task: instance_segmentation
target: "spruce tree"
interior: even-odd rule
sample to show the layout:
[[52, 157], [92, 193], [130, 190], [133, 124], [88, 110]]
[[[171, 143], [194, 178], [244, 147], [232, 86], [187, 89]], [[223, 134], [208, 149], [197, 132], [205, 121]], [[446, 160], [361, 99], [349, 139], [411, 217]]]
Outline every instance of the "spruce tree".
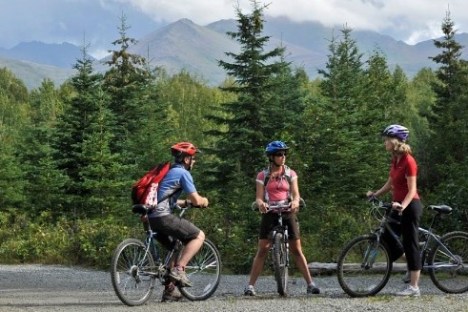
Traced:
[[[216, 156], [217, 161], [210, 163], [211, 174], [205, 174], [206, 180], [213, 176], [212, 185], [218, 195], [216, 199], [222, 201], [222, 210], [218, 212], [221, 216], [220, 224], [224, 231], [220, 242], [228, 252], [244, 248], [251, 248], [251, 244], [245, 247], [244, 242], [254, 235], [258, 226], [258, 214], [248, 208], [255, 198], [255, 181], [256, 173], [267, 165], [264, 152], [265, 146], [269, 141], [282, 139], [279, 135], [285, 134], [289, 127], [284, 119], [279, 123], [277, 116], [281, 107], [286, 108], [285, 100], [292, 101], [284, 93], [284, 89], [277, 88], [290, 73], [285, 69], [286, 63], [281, 60], [285, 49], [281, 46], [268, 51], [265, 47], [271, 37], [263, 35], [265, 6], [260, 6], [256, 1], [252, 1], [252, 12], [246, 15], [237, 7], [237, 31], [226, 33], [240, 44], [240, 53], [226, 52], [226, 56], [232, 61], [219, 60], [219, 64], [233, 80], [231, 84], [225, 84], [221, 89], [235, 96], [235, 100], [221, 105], [221, 111], [214, 112], [211, 116], [211, 120], [218, 124], [218, 130], [209, 132], [218, 138], [216, 144], [206, 152]], [[233, 266], [246, 270], [251, 265], [251, 259], [239, 258], [232, 258]], [[281, 92], [275, 94], [275, 88]]]
[[131, 53], [130, 48], [138, 42], [135, 39], [128, 36], [127, 32], [129, 28], [126, 16], [122, 13], [120, 26], [118, 27], [120, 38], [111, 43], [118, 48], [111, 51], [110, 59], [106, 63], [109, 67], [104, 76], [104, 90], [110, 97], [110, 102], [109, 107], [115, 118], [115, 127], [114, 131], [115, 138], [111, 147], [112, 151], [120, 154], [124, 162], [131, 165], [140, 151], [135, 144], [136, 139], [135, 134], [139, 133], [140, 129], [145, 127], [148, 121], [145, 114], [145, 106], [148, 105], [148, 94], [145, 90], [154, 78], [144, 57]]
[[28, 199], [24, 191], [26, 187], [25, 171], [19, 157], [22, 153], [24, 133], [25, 126], [30, 123], [29, 114], [28, 97], [29, 95], [26, 87], [22, 81], [15, 77], [13, 73], [5, 68], [0, 69], [0, 206], [6, 208], [22, 208], [26, 207], [28, 203]]
[[58, 117], [61, 113], [63, 105], [57, 90], [56, 90], [53, 82], [49, 80], [44, 80], [38, 89], [32, 91], [30, 96], [31, 116], [31, 122], [27, 126], [25, 130], [23, 148], [20, 157], [25, 173], [25, 181], [27, 185], [25, 191], [29, 204], [25, 210], [39, 214], [45, 212], [53, 218], [59, 216], [62, 210], [61, 205], [62, 191], [64, 186], [67, 182], [67, 176], [60, 170], [54, 156], [53, 140], [54, 128]]
[[448, 11], [442, 23], [442, 30], [445, 36], [440, 40], [434, 40], [435, 47], [441, 49], [440, 54], [430, 58], [440, 67], [435, 71], [439, 82], [433, 85], [433, 89], [436, 95], [436, 99], [429, 119], [432, 132], [433, 147], [430, 153], [432, 169], [431, 186], [445, 202], [450, 203], [459, 210], [460, 215], [459, 222], [466, 224], [467, 220], [468, 197], [465, 191], [468, 187], [465, 175], [468, 170], [468, 112], [467, 108], [468, 98], [468, 61], [461, 59], [462, 47], [455, 39], [456, 29]]
[[[64, 113], [60, 117], [57, 124], [54, 144], [55, 152], [55, 158], [58, 163], [58, 168], [64, 172], [68, 179], [68, 183], [65, 185], [63, 202], [67, 214], [71, 212], [73, 217], [84, 216], [94, 208], [85, 206], [85, 198], [90, 195], [89, 189], [84, 188], [83, 169], [90, 165], [89, 160], [85, 157], [84, 150], [84, 144], [86, 139], [95, 131], [93, 125], [98, 116], [99, 111], [100, 85], [102, 82], [102, 75], [93, 72], [92, 60], [87, 57], [86, 50], [86, 46], [82, 50], [82, 58], [78, 60], [74, 67], [77, 71], [76, 75], [72, 77], [70, 83], [74, 89], [74, 95], [67, 99], [65, 103]], [[106, 121], [111, 123], [111, 120]]]

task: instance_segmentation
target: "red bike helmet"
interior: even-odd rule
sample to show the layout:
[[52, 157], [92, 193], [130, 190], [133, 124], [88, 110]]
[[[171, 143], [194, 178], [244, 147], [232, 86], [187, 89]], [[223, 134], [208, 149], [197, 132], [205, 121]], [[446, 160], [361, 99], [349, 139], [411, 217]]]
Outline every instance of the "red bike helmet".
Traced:
[[186, 155], [191, 156], [195, 155], [198, 151], [197, 149], [192, 143], [188, 142], [179, 142], [172, 146], [171, 149], [172, 155], [175, 156]]

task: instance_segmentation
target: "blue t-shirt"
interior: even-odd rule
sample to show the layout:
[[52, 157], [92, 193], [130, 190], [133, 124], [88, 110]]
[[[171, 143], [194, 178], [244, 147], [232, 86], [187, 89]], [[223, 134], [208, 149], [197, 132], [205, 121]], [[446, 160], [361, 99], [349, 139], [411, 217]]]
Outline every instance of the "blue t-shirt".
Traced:
[[160, 183], [158, 190], [158, 202], [157, 206], [149, 216], [150, 218], [168, 215], [172, 213], [172, 209], [182, 192], [188, 194], [196, 192], [196, 189], [193, 180], [193, 178], [189, 171], [181, 164], [175, 164]]

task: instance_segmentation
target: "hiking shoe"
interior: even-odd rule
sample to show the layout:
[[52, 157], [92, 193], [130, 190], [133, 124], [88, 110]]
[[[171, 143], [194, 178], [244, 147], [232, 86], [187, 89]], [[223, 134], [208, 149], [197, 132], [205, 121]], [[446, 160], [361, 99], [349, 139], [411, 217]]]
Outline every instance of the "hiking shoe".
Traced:
[[406, 273], [404, 277], [402, 279], [403, 282], [407, 284], [408, 283], [410, 283], [411, 279], [410, 271], [406, 271]]
[[247, 296], [255, 296], [256, 294], [255, 289], [253, 285], [251, 285], [247, 286], [244, 290], [244, 295]]
[[182, 287], [191, 287], [192, 285], [191, 281], [188, 279], [184, 270], [180, 270], [176, 268], [172, 268], [170, 272], [169, 277], [173, 279], [175, 281]]
[[307, 286], [307, 294], [320, 294], [320, 290], [315, 284], [315, 283], [310, 284], [312, 285]]
[[420, 296], [420, 292], [419, 288], [415, 288], [410, 285], [408, 285], [405, 289], [401, 291], [396, 293], [397, 296], [407, 296], [416, 297]]
[[162, 298], [161, 302], [176, 301], [180, 301], [178, 300], [182, 299], [182, 295], [176, 287], [175, 287], [171, 290], [170, 290], [166, 288], [163, 292]]

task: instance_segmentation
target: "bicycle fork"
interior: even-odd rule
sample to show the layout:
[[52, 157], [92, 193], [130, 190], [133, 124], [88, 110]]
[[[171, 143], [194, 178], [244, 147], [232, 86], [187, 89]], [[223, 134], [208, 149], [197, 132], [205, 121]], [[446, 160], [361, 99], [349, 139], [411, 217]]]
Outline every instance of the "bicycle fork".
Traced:
[[369, 243], [365, 252], [364, 258], [362, 264], [361, 262], [361, 267], [367, 270], [373, 267], [375, 261], [378, 254], [378, 249], [379, 243], [378, 245], [378, 240]]
[[[281, 232], [283, 235], [284, 244], [285, 250], [285, 264], [284, 262], [285, 267], [289, 267], [290, 256], [289, 255], [289, 245], [288, 230], [286, 226], [283, 232], [282, 230]], [[275, 235], [279, 232], [277, 230], [273, 230], [272, 233], [272, 243], [270, 248], [270, 252], [275, 248], [274, 239], [277, 236]]]

